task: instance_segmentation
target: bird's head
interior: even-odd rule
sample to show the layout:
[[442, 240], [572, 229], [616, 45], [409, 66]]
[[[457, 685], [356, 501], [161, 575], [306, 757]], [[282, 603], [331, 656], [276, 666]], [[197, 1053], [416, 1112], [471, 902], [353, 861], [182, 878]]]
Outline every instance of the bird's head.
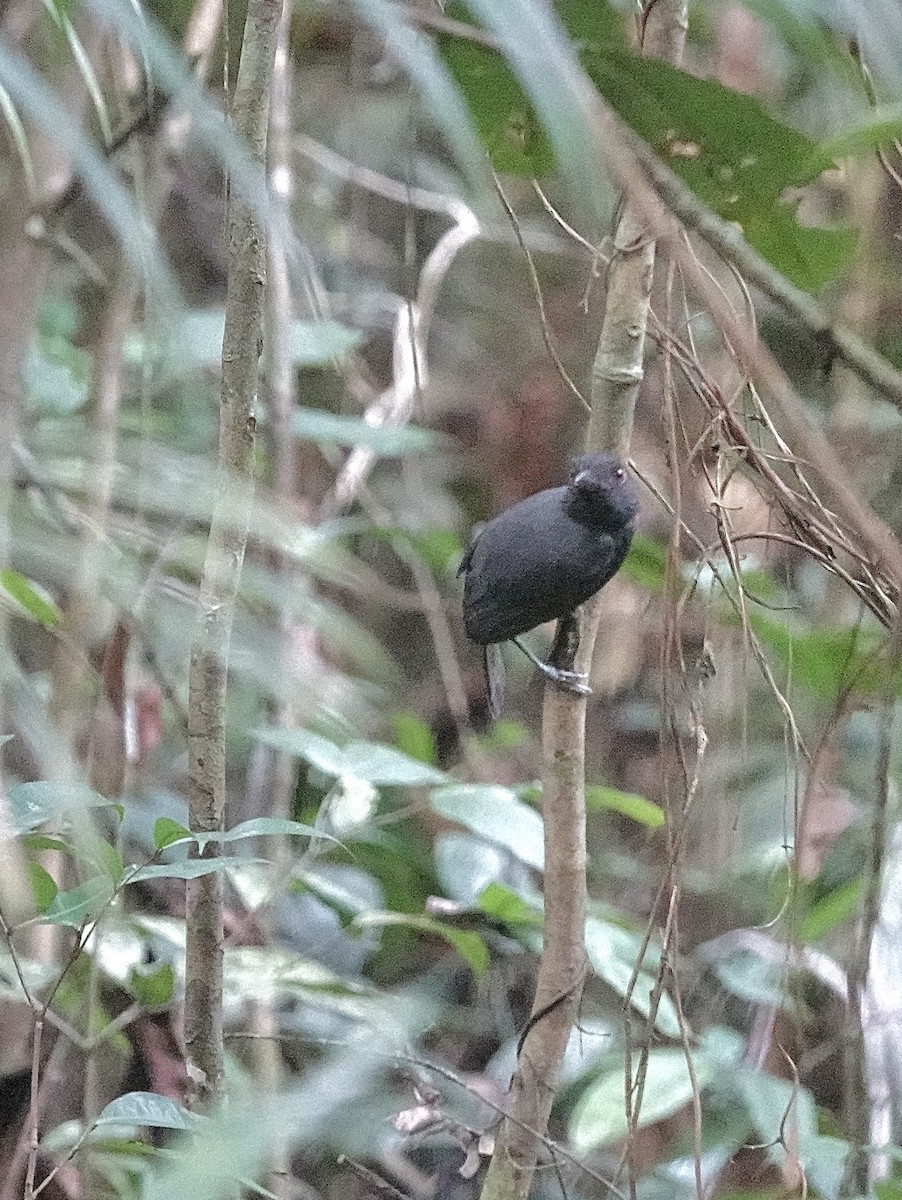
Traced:
[[572, 460], [568, 487], [568, 509], [576, 519], [593, 524], [612, 525], [616, 528], [629, 524], [637, 514], [639, 507], [637, 494], [628, 473], [618, 458], [605, 452], [590, 452], [576, 457]]

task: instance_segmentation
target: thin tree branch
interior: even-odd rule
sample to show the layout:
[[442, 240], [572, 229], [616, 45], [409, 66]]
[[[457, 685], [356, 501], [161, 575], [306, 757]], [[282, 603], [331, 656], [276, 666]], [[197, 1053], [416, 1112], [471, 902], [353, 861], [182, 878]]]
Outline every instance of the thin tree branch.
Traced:
[[[229, 265], [223, 345], [217, 491], [200, 589], [189, 675], [189, 823], [195, 833], [218, 832], [224, 828], [225, 792], [225, 709], [230, 641], [252, 502], [255, 408], [262, 341], [265, 268], [265, 232], [247, 198], [235, 189], [228, 203], [228, 243]], [[223, 1084], [222, 1006], [223, 937], [221, 873], [215, 872], [187, 883], [185, 1037], [193, 1105], [202, 1109], [221, 1100]], [[247, 15], [232, 112], [236, 132], [243, 137], [253, 159], [264, 167], [271, 90], [282, 0], [251, 0]], [[219, 853], [215, 841], [204, 850], [206, 857]]]

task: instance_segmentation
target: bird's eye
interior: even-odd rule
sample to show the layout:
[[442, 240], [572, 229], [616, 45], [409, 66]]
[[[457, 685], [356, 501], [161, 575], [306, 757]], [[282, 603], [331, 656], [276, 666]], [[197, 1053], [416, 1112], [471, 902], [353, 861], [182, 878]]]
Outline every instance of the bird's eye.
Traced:
[[625, 473], [622, 467], [616, 469], [615, 473], [615, 477], [618, 481], [622, 481], [625, 477]]

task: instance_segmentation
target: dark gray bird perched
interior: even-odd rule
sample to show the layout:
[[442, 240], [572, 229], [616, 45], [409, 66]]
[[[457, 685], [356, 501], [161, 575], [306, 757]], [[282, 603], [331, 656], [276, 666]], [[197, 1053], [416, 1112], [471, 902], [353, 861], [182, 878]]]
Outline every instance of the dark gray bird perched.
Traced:
[[639, 508], [637, 494], [621, 462], [611, 454], [592, 452], [573, 458], [568, 485], [541, 491], [507, 509], [484, 526], [466, 551], [458, 572], [465, 574], [463, 609], [465, 628], [470, 639], [483, 647], [490, 710], [493, 718], [499, 716], [503, 700], [503, 668], [498, 643], [513, 640], [546, 676], [561, 687], [589, 695], [585, 676], [541, 661], [520, 641], [518, 636], [547, 621], [565, 618], [610, 581], [624, 561], [633, 535], [633, 521]]

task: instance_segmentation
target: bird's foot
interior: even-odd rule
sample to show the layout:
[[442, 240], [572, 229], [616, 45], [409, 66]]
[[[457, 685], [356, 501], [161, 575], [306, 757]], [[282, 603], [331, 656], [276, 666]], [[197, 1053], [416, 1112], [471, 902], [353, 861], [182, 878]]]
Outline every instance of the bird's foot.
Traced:
[[587, 683], [588, 673], [577, 672], [558, 667], [542, 660], [536, 655], [517, 637], [512, 639], [517, 646], [543, 674], [547, 679], [561, 689], [585, 696], [590, 696], [592, 692]]
[[571, 671], [556, 667], [548, 663], [541, 663], [539, 668], [548, 680], [562, 690], [585, 696], [591, 696], [592, 692], [588, 684], [588, 673]]

